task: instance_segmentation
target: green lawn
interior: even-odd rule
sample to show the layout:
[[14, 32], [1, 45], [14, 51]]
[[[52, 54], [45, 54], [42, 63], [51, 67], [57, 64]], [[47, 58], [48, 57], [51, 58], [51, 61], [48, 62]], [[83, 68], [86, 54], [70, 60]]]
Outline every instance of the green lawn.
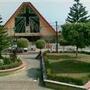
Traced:
[[52, 53], [48, 53], [45, 57], [45, 59], [47, 71], [48, 78], [51, 79], [59, 81], [63, 81], [64, 82], [76, 84], [81, 85], [86, 84], [84, 83], [88, 82], [89, 79], [90, 81], [90, 55], [83, 54], [79, 54], [77, 58], [74, 53], [58, 53], [60, 54]]

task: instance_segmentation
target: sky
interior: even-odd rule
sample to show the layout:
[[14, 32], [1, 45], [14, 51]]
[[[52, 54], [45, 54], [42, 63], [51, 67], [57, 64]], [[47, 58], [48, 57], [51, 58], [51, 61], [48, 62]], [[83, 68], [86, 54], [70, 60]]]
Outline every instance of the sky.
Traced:
[[[3, 20], [3, 25], [10, 17], [21, 4], [22, 2], [26, 2], [28, 1], [32, 3], [37, 9], [45, 18], [51, 25], [55, 25], [55, 22], [58, 21], [58, 24], [61, 25], [65, 23], [65, 18], [66, 20], [69, 10], [70, 12], [70, 7], [72, 6], [74, 2], [73, 1], [75, 0], [0, 0], [0, 15], [2, 16]], [[86, 11], [87, 9], [89, 16], [90, 14], [90, 0], [81, 0], [81, 3], [86, 7]]]

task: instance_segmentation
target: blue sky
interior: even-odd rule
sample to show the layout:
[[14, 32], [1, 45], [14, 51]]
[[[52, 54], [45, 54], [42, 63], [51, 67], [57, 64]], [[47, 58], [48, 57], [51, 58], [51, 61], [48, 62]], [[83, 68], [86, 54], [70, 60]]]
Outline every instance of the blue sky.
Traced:
[[[3, 20], [3, 22], [4, 24], [15, 11], [23, 1], [26, 2], [26, 1], [30, 1], [38, 10], [46, 19], [49, 23], [53, 25], [55, 21], [58, 21], [58, 25], [59, 23], [60, 25], [64, 23], [66, 18], [67, 18], [67, 15], [69, 11], [69, 7], [72, 6], [73, 2], [73, 0], [0, 0], [0, 15], [1, 13]], [[86, 5], [86, 10], [88, 10], [90, 16], [90, 0], [81, 0], [81, 2], [82, 2], [85, 7]]]

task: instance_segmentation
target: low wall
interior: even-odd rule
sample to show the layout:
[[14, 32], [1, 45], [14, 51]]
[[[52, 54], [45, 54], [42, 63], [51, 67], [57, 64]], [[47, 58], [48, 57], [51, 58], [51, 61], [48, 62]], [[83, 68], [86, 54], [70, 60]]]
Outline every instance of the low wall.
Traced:
[[44, 79], [44, 80], [46, 87], [52, 88], [58, 90], [87, 90], [82, 86], [74, 85], [61, 82], [60, 82], [49, 80]]

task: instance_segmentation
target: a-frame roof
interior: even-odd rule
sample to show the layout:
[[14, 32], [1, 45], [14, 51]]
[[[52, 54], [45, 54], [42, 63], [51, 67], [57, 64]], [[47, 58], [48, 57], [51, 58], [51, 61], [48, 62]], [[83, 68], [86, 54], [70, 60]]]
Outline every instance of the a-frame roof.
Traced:
[[18, 15], [16, 13], [20, 11], [20, 10], [24, 5], [28, 5], [40, 18], [42, 18], [49, 28], [51, 28], [52, 31], [55, 32], [55, 30], [48, 22], [39, 12], [30, 2], [23, 2], [17, 9], [13, 14], [7, 21], [4, 26], [11, 20], [9, 19], [11, 19], [16, 15]]

